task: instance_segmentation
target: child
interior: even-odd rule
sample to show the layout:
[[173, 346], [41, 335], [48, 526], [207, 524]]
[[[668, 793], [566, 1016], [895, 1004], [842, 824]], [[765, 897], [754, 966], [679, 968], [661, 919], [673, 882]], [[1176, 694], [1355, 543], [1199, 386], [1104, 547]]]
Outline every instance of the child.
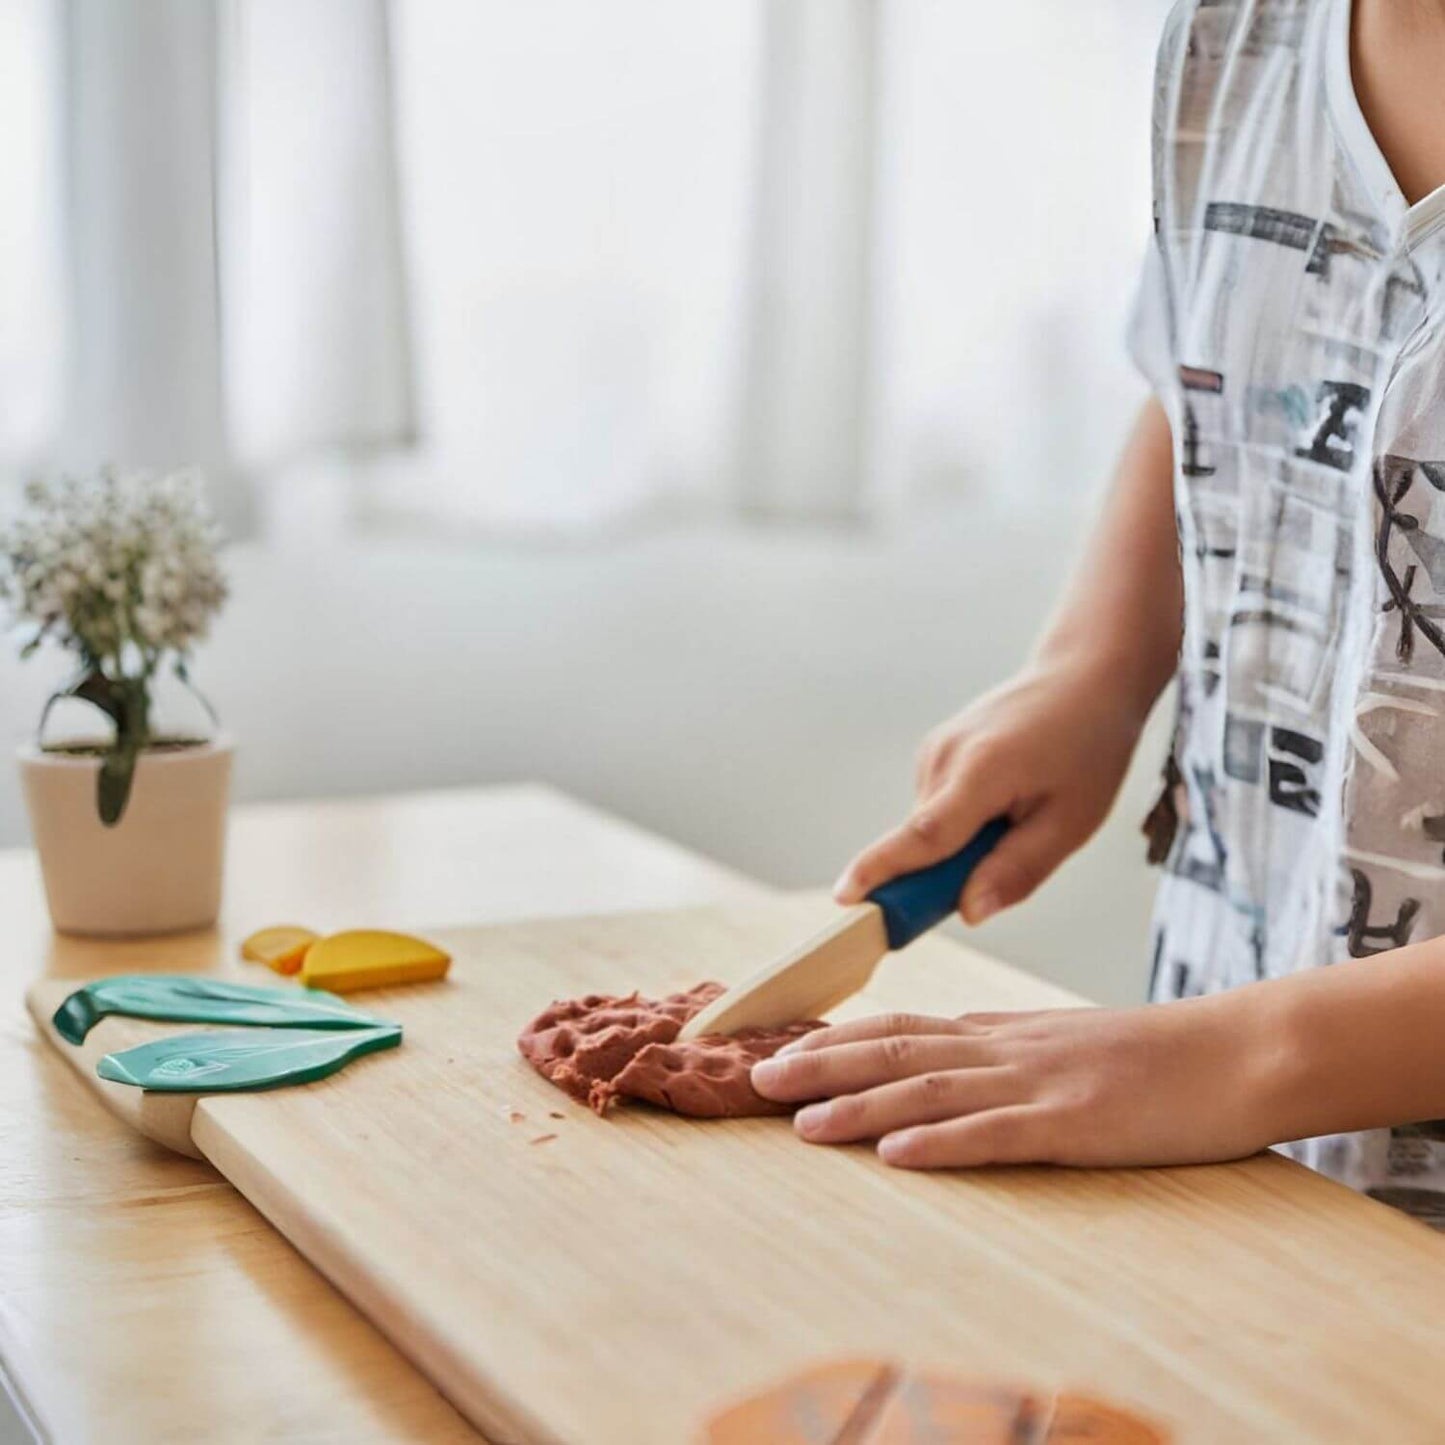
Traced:
[[972, 924], [1027, 897], [1105, 818], [1151, 705], [1178, 667], [1178, 720], [1164, 795], [1150, 820], [1151, 852], [1166, 864], [1153, 935], [1153, 1008], [863, 1020], [818, 1032], [753, 1073], [761, 1093], [800, 1103], [798, 1132], [820, 1144], [875, 1138], [885, 1161], [914, 1168], [1036, 1161], [1101, 1167], [1228, 1160], [1288, 1140], [1294, 1155], [1379, 1198], [1445, 1224], [1445, 1121], [1445, 1081], [1445, 787], [1445, 0], [1188, 0], [1171, 13], [1160, 54], [1155, 107], [1155, 234], [1132, 326], [1135, 353], [1156, 394], [1140, 413], [1094, 539], [1032, 661], [1012, 680], [934, 731], [922, 748], [914, 816], [856, 858], [837, 885], [840, 902], [955, 851], [990, 816], [1007, 813], [1015, 826], [969, 881], [960, 908]]

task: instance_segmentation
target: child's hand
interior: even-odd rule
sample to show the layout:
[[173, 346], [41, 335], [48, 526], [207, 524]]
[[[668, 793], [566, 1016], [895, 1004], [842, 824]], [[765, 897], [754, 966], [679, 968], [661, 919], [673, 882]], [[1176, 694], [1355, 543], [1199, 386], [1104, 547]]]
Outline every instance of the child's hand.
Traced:
[[894, 1015], [870, 1018], [817, 1031], [751, 1071], [757, 1092], [779, 1102], [808, 1104], [795, 1115], [795, 1129], [808, 1142], [832, 1145], [878, 1139], [878, 1154], [888, 1164], [916, 1168], [1038, 1163], [1101, 1167], [1202, 1163], [1243, 1157], [1271, 1144], [1271, 1110], [1281, 1058], [1256, 1012], [1232, 995], [1124, 1010], [1085, 1009], [967, 1016], [958, 1020]]
[[1104, 671], [1039, 664], [977, 701], [929, 734], [920, 750], [916, 777], [917, 806], [911, 817], [862, 852], [847, 868], [834, 889], [840, 903], [855, 903], [892, 877], [928, 866], [956, 852], [990, 818], [1006, 813], [1015, 826], [972, 874], [960, 904], [964, 918], [975, 925], [1002, 908], [1022, 901], [1095, 831], [1105, 817], [1125, 773], [1144, 719], [1120, 700]]

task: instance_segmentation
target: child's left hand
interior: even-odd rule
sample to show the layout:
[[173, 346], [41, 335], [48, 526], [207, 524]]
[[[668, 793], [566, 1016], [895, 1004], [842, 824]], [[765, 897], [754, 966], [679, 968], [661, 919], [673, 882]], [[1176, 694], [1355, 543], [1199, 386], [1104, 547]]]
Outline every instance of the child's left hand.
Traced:
[[914, 1169], [1036, 1163], [1099, 1167], [1203, 1163], [1243, 1157], [1276, 1142], [1267, 1118], [1280, 1052], [1236, 994], [1191, 1001], [1120, 1010], [1082, 1008], [1030, 1013], [972, 1014], [957, 1020], [901, 1015], [875, 1017], [819, 1030], [753, 1070], [752, 1083], [766, 1098], [803, 1105], [794, 1126], [807, 1142], [832, 1144], [879, 1140], [878, 1153], [887, 1163]]

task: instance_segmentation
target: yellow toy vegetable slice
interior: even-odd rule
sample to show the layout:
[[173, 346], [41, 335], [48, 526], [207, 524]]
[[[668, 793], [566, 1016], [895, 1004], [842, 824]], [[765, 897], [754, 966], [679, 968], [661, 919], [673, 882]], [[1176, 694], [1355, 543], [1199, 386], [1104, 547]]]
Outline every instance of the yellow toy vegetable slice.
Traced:
[[351, 930], [327, 936], [313, 943], [306, 951], [299, 976], [305, 985], [340, 993], [373, 987], [382, 987], [434, 980], [445, 976], [450, 964], [450, 956], [424, 940], [409, 935], [379, 930]]
[[320, 937], [316, 932], [302, 927], [286, 925], [262, 929], [250, 935], [241, 944], [241, 956], [245, 959], [264, 964], [280, 974], [290, 975], [299, 972], [305, 952]]

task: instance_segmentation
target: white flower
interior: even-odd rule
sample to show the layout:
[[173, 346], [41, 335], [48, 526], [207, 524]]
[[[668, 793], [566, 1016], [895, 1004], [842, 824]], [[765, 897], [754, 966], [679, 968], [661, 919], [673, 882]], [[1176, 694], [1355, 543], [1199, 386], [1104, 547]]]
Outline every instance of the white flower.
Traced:
[[20, 515], [0, 530], [0, 597], [18, 622], [31, 624], [79, 654], [86, 665], [101, 667], [114, 675], [150, 674], [165, 651], [184, 654], [203, 637], [228, 592], [216, 557], [220, 537], [200, 498], [198, 478], [190, 474], [124, 476], [106, 472], [96, 478], [30, 483]]

